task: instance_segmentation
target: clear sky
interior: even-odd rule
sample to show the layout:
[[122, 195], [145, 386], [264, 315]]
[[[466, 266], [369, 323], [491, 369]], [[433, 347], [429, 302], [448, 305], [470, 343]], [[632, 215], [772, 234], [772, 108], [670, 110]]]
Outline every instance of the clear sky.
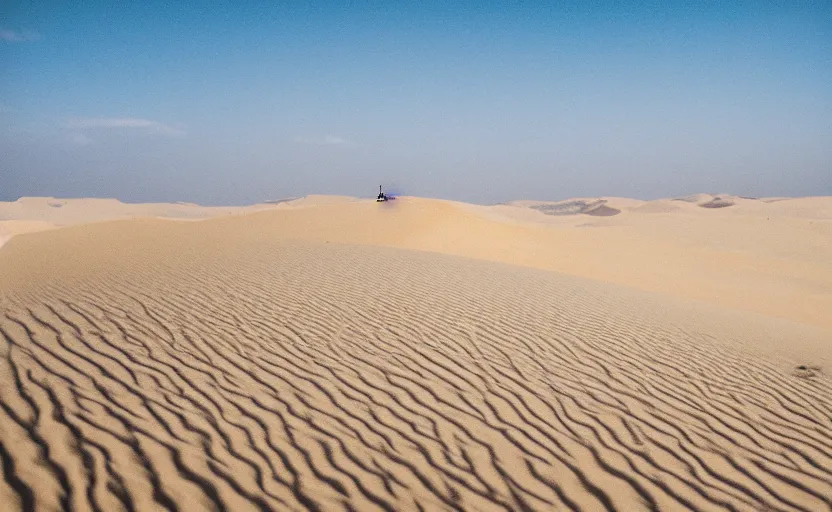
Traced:
[[237, 204], [316, 193], [372, 196], [381, 182], [407, 194], [488, 203], [514, 199], [560, 199], [577, 196], [617, 195], [647, 199], [702, 192], [724, 192], [752, 196], [832, 195], [832, 1], [544, 2], [197, 2], [0, 1], [0, 200], [14, 200], [21, 196], [116, 197], [126, 201], [188, 201], [206, 204]]

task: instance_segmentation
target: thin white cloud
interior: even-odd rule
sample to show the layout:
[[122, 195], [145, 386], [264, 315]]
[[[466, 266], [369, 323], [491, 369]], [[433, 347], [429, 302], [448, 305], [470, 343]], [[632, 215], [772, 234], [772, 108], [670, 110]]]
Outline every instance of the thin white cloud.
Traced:
[[84, 118], [67, 121], [65, 127], [75, 130], [98, 129], [141, 129], [153, 133], [158, 133], [173, 136], [177, 136], [186, 134], [183, 130], [168, 125], [157, 121], [137, 118]]
[[347, 144], [347, 141], [341, 137], [329, 135], [325, 137], [324, 138], [324, 143], [327, 145], [342, 145]]
[[69, 142], [75, 145], [82, 146], [87, 146], [93, 143], [95, 141], [83, 133], [78, 132], [74, 132], [69, 134], [67, 138], [68, 138]]
[[36, 41], [41, 39], [41, 35], [34, 31], [27, 30], [21, 31], [17, 31], [9, 29], [0, 29], [0, 41], [13, 42], [27, 42]]
[[322, 137], [298, 137], [294, 139], [294, 142], [299, 144], [321, 146], [350, 146], [354, 144], [340, 136], [330, 135]]

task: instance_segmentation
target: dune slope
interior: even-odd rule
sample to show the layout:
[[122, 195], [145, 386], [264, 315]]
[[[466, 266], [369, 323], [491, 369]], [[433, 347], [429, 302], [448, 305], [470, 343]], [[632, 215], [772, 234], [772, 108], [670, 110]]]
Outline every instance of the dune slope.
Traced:
[[828, 510], [832, 507], [832, 392], [827, 329], [657, 295], [557, 273], [433, 253], [288, 236], [271, 212], [248, 217], [182, 224], [147, 221], [114, 222], [15, 237], [0, 253], [0, 415], [1, 501], [13, 509], [140, 510]]

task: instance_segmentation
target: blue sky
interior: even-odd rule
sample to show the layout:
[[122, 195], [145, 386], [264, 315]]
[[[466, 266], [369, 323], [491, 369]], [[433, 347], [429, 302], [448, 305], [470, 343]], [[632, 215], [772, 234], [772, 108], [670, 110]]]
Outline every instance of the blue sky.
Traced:
[[126, 201], [191, 201], [206, 204], [239, 204], [312, 193], [372, 195], [380, 182], [409, 194], [486, 203], [522, 198], [555, 199], [577, 196], [616, 195], [650, 199], [699, 192], [726, 192], [747, 195], [832, 195], [832, 2], [421, 2], [405, 7], [397, 3], [193, 2], [12, 2], [0, 7], [0, 201], [30, 195], [117, 197]]

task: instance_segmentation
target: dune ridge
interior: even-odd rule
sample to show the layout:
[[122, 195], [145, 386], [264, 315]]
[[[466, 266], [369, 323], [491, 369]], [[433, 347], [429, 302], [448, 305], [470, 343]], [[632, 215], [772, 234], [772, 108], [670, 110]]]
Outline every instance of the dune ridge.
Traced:
[[[577, 199], [554, 204], [561, 213], [563, 204], [584, 204], [570, 215], [547, 215], [539, 210], [550, 204], [537, 201], [518, 201], [503, 205], [481, 206], [455, 202], [404, 197], [390, 204], [338, 196], [309, 196], [272, 205], [191, 212], [189, 219], [216, 222], [221, 230], [233, 224], [241, 230], [263, 230], [268, 236], [408, 248], [556, 271], [634, 288], [832, 328], [832, 231], [832, 197], [778, 199], [773, 202], [723, 195], [701, 195], [683, 200], [640, 201], [622, 198]], [[0, 218], [14, 218], [0, 223], [0, 236], [9, 237], [56, 226], [48, 211], [64, 211], [70, 207], [48, 208], [42, 198], [35, 203], [46, 209], [31, 220], [3, 213], [5, 207], [15, 203], [0, 204]], [[76, 214], [60, 220], [81, 228], [70, 232], [85, 239], [83, 222], [106, 220], [106, 212], [84, 213], [84, 200], [77, 200]], [[140, 205], [145, 213], [129, 222], [160, 218], [170, 205]], [[586, 205], [605, 206], [620, 213], [608, 217], [581, 213]], [[722, 208], [700, 208], [717, 197], [730, 198], [736, 205]], [[239, 215], [247, 215], [245, 224], [234, 224]]]
[[[576, 228], [583, 220], [563, 220], [519, 207], [484, 208], [405, 198], [392, 210], [349, 199], [307, 199], [292, 207], [194, 223], [177, 223], [150, 218], [81, 225], [17, 236], [0, 251], [0, 500], [14, 510], [716, 510], [832, 510], [832, 335], [827, 326], [742, 311], [534, 267], [507, 264], [531, 246], [502, 248], [504, 261], [487, 261], [482, 251], [548, 234], [547, 243], [576, 244], [570, 233], [611, 230], [633, 213], [621, 205], [621, 215], [593, 218], [603, 229]], [[790, 255], [777, 243], [746, 239], [724, 242], [731, 249], [756, 245], [765, 254]], [[724, 215], [735, 207], [709, 210], [690, 205], [703, 215]], [[687, 235], [698, 241], [695, 222]]]

